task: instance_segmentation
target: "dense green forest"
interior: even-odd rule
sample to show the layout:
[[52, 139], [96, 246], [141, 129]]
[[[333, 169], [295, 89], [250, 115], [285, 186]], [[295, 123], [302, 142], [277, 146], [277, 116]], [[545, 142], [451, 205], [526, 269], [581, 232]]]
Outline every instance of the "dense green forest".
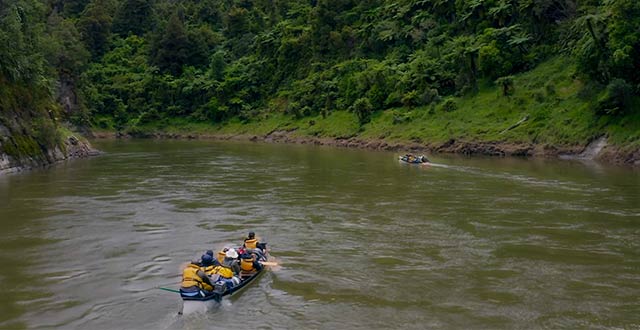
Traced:
[[[607, 133], [616, 144], [638, 146], [640, 138], [640, 2], [633, 0], [308, 0], [184, 0], [0, 0], [0, 102], [3, 124], [10, 127], [11, 113], [28, 109], [31, 131], [40, 145], [54, 142], [58, 117], [79, 126], [138, 134], [177, 127], [252, 127], [254, 131], [292, 128], [310, 135], [338, 137], [358, 135], [373, 138], [394, 138], [421, 142], [444, 141], [452, 137], [491, 141], [503, 139], [539, 143], [576, 144]], [[528, 121], [526, 130], [504, 130], [521, 118]]]

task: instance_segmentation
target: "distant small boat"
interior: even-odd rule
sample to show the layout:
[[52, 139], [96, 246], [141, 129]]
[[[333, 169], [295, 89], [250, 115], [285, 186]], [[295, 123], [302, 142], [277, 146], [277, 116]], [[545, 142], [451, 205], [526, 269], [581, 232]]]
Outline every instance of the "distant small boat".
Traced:
[[398, 157], [399, 161], [411, 164], [429, 164], [430, 162], [427, 157], [423, 155], [417, 156], [416, 156], [412, 154], [406, 154]]

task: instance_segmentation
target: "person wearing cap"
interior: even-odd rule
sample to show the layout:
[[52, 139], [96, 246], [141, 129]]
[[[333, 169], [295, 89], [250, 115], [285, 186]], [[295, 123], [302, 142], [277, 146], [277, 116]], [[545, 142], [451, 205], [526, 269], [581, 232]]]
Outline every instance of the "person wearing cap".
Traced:
[[238, 263], [238, 259], [239, 255], [237, 251], [235, 249], [231, 248], [226, 252], [226, 253], [224, 261], [222, 264], [222, 266], [226, 267], [232, 270], [234, 275], [238, 275], [240, 271], [240, 267]]
[[237, 263], [238, 253], [233, 249], [228, 249], [225, 255], [224, 261], [220, 265], [214, 266], [211, 274], [217, 274], [226, 279], [231, 279], [234, 275], [238, 274], [240, 269]]
[[[182, 280], [181, 284], [180, 291], [187, 292], [196, 292], [200, 290], [209, 291], [213, 291], [213, 284], [205, 272], [201, 265], [202, 264], [202, 260], [200, 261], [192, 261], [183, 271]], [[209, 255], [203, 255], [204, 259]]]
[[236, 275], [240, 272], [240, 267], [237, 262], [238, 254], [232, 247], [226, 251], [224, 260], [222, 264], [217, 266], [213, 267], [212, 276], [218, 276], [217, 280], [223, 282], [228, 287], [232, 287], [240, 283], [240, 278]]
[[211, 254], [205, 253], [201, 258], [200, 265], [203, 271], [209, 276], [213, 275], [214, 273], [215, 264], [215, 260], [212, 256], [213, 252]]

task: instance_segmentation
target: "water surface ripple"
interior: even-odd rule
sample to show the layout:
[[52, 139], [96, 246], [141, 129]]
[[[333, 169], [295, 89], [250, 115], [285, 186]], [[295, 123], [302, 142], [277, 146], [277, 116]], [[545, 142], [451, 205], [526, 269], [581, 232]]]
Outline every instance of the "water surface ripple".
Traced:
[[[640, 329], [640, 172], [577, 162], [469, 158], [433, 156], [435, 165], [418, 167], [398, 163], [392, 153], [317, 147], [200, 141], [102, 141], [97, 146], [108, 152], [103, 156], [61, 164], [53, 168], [0, 178], [0, 329], [227, 329], [237, 327], [271, 329]], [[177, 316], [182, 303], [176, 295], [156, 287], [178, 287], [181, 267], [207, 249], [238, 243], [250, 229], [271, 245], [273, 257], [281, 264], [242, 292], [201, 314]]]

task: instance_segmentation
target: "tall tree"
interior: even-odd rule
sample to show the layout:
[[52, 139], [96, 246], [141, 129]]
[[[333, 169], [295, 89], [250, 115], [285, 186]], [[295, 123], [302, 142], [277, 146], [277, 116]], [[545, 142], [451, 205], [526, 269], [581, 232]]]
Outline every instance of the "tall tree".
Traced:
[[158, 42], [153, 46], [154, 62], [163, 72], [168, 72], [176, 76], [181, 74], [183, 65], [188, 62], [188, 51], [190, 47], [189, 42], [184, 25], [178, 14], [174, 13], [170, 18]]
[[111, 28], [113, 19], [108, 11], [109, 7], [108, 0], [93, 0], [86, 8], [77, 24], [80, 32], [82, 40], [94, 59], [101, 57], [108, 49], [108, 43], [111, 32]]
[[141, 36], [152, 29], [154, 22], [154, 10], [152, 0], [124, 0], [118, 9], [113, 24], [113, 31], [123, 36], [126, 36], [130, 34]]
[[45, 63], [43, 55], [41, 37], [44, 32], [43, 19], [43, 8], [40, 2], [17, 0], [3, 0], [3, 4], [0, 8], [0, 73], [6, 78], [14, 82], [31, 82], [44, 80]]
[[609, 41], [609, 46], [612, 56], [612, 74], [635, 84], [640, 84], [640, 2], [633, 0], [620, 0], [607, 3], [610, 11], [612, 19], [608, 21]]

